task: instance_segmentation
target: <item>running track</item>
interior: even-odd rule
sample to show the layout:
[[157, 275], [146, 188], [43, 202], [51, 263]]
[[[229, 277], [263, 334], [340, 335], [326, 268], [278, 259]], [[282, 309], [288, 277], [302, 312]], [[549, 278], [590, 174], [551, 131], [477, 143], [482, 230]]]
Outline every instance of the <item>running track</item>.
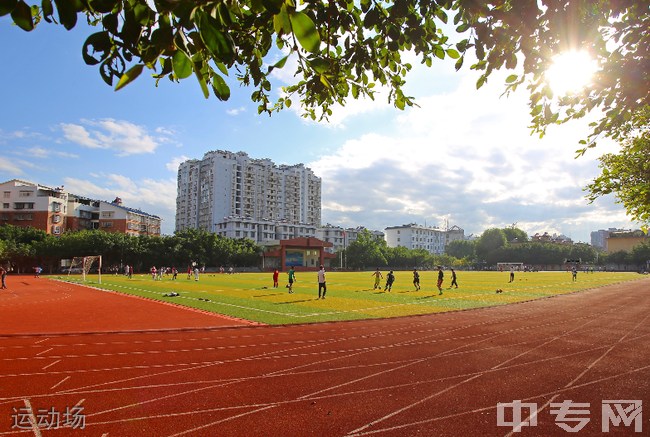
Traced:
[[[304, 436], [411, 436], [543, 436], [568, 435], [557, 423], [575, 426], [577, 421], [558, 421], [554, 405], [568, 400], [581, 405], [572, 409], [587, 411], [565, 417], [590, 419], [576, 435], [603, 435], [601, 413], [604, 400], [635, 400], [643, 402], [642, 433], [635, 433], [636, 421], [620, 421], [617, 427], [610, 423], [610, 435], [648, 435], [650, 428], [650, 279], [503, 307], [406, 318], [287, 326], [257, 326], [175, 306], [64, 283], [28, 277], [9, 277], [10, 290], [0, 290], [0, 436]], [[523, 426], [520, 433], [511, 426], [497, 426], [497, 404], [516, 401], [535, 404], [536, 426]], [[85, 429], [64, 426], [63, 412], [72, 408], [82, 409]], [[512, 421], [512, 410], [505, 409], [505, 421]], [[531, 410], [524, 410], [522, 419], [527, 419]], [[32, 424], [40, 421], [51, 430]], [[54, 427], [57, 412], [61, 423]]]

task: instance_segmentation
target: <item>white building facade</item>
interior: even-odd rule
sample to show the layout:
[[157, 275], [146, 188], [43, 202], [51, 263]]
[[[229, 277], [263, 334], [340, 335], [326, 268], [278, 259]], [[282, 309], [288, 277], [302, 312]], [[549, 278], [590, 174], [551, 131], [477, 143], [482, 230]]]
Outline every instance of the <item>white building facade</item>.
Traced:
[[[444, 254], [447, 241], [447, 231], [434, 227], [423, 226], [412, 223], [399, 226], [387, 227], [384, 232], [388, 247], [397, 247], [401, 246], [410, 249], [423, 249], [432, 254]], [[458, 231], [454, 230], [455, 239], [458, 239]]]
[[207, 152], [201, 160], [189, 160], [180, 164], [178, 172], [175, 230], [180, 231], [186, 229], [202, 229], [232, 238], [249, 238], [259, 242], [289, 238], [314, 236], [321, 219], [321, 179], [302, 164], [277, 166], [269, 159], [253, 159], [243, 152], [218, 151]]

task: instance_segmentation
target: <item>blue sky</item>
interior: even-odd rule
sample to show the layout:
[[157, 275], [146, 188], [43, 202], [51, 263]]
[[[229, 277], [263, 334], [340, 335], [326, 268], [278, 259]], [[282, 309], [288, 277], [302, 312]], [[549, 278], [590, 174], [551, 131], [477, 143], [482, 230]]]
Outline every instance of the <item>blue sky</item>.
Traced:
[[[163, 233], [172, 234], [174, 227], [177, 164], [187, 158], [201, 158], [208, 150], [244, 151], [254, 158], [270, 158], [277, 164], [305, 163], [322, 179], [322, 223], [377, 229], [413, 222], [433, 226], [458, 225], [474, 236], [491, 227], [517, 226], [531, 235], [537, 232], [562, 233], [578, 241], [589, 242], [590, 231], [612, 227], [634, 228], [623, 209], [611, 195], [588, 205], [582, 188], [598, 174], [597, 156], [616, 149], [606, 142], [580, 159], [574, 159], [578, 141], [589, 133], [585, 121], [551, 128], [544, 140], [530, 135], [525, 93], [502, 98], [503, 78], [494, 78], [480, 91], [475, 90], [476, 72], [455, 73], [451, 64], [442, 62], [429, 69], [418, 66], [408, 77], [407, 94], [414, 96], [420, 107], [399, 111], [386, 103], [385, 93], [373, 101], [351, 101], [344, 108], [337, 108], [329, 123], [315, 123], [300, 117], [298, 105], [271, 117], [260, 115], [249, 97], [253, 90], [231, 85], [232, 98], [227, 102], [204, 98], [193, 77], [178, 84], [163, 80], [157, 88], [146, 70], [136, 81], [116, 93], [102, 81], [96, 67], [85, 66], [80, 51], [89, 30], [81, 28], [70, 31], [45, 23], [29, 34], [13, 26], [7, 17], [0, 18], [2, 105], [0, 121], [0, 182], [16, 178], [53, 186], [64, 185], [69, 192], [109, 201], [118, 196], [128, 205], [163, 217]], [[292, 78], [284, 70], [274, 80], [278, 87]]]

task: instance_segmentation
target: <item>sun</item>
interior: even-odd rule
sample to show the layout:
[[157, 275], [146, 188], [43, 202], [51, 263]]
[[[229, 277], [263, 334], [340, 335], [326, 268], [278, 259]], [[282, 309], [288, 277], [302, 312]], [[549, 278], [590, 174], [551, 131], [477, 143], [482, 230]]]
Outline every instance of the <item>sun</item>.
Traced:
[[568, 51], [555, 56], [551, 65], [545, 73], [545, 77], [555, 96], [562, 96], [576, 93], [589, 86], [593, 76], [597, 69], [596, 63], [586, 51]]

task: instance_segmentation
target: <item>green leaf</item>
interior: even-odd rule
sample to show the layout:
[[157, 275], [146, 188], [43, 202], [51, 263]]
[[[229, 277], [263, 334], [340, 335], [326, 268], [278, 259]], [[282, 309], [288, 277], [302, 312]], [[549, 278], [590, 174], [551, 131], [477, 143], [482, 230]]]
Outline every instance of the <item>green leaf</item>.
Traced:
[[220, 62], [216, 62], [215, 64], [219, 70], [220, 71], [226, 76], [230, 75], [229, 74], [227, 67], [222, 63]]
[[453, 49], [449, 48], [451, 49], [447, 49], [446, 52], [449, 57], [453, 59], [457, 59], [460, 58], [460, 54], [457, 50]]
[[56, 5], [59, 17], [59, 22], [68, 30], [74, 28], [77, 22], [77, 11], [78, 1], [64, 0], [54, 0]]
[[308, 63], [314, 71], [318, 73], [318, 74], [322, 74], [325, 73], [330, 70], [330, 62], [326, 59], [324, 59], [320, 57], [316, 57], [316, 58], [309, 60]]
[[455, 64], [455, 70], [458, 71], [462, 67], [464, 59], [463, 57], [462, 57], [458, 59]]
[[3, 16], [9, 14], [13, 11], [16, 6], [17, 2], [17, 0], [2, 0], [4, 1], [0, 1], [0, 16]]
[[261, 2], [266, 10], [274, 14], [275, 14], [279, 13], [284, 3], [283, 0], [261, 0]]
[[219, 100], [224, 101], [228, 100], [230, 96], [230, 89], [223, 78], [219, 74], [214, 74], [212, 82], [214, 92], [216, 96]]
[[515, 82], [518, 78], [518, 75], [514, 74], [507, 76], [505, 83], [511, 83]]
[[177, 78], [181, 79], [185, 79], [191, 75], [193, 70], [192, 66], [192, 62], [190, 58], [181, 50], [176, 50], [172, 58], [172, 66], [174, 74]]
[[[51, 17], [52, 16], [54, 12], [51, 0], [42, 0], [41, 8], [42, 8], [43, 19], [47, 22], [50, 23], [52, 22]], [[1, 12], [0, 15], [2, 15]]]
[[234, 44], [230, 37], [226, 34], [219, 30], [221, 26], [219, 22], [214, 18], [202, 12], [197, 12], [199, 32], [202, 40], [215, 59], [221, 60], [227, 63], [233, 59], [234, 53]]
[[[82, 51], [82, 56], [86, 65], [95, 65], [101, 62], [108, 57], [112, 45], [108, 31], [103, 32], [98, 32], [91, 35], [85, 41]], [[103, 53], [98, 59], [93, 56], [94, 53]]]
[[204, 98], [208, 99], [210, 95], [206, 82], [203, 76], [199, 71], [198, 69], [195, 69], [195, 74], [199, 83], [204, 96]]
[[287, 59], [288, 59], [289, 55], [286, 55], [268, 69], [267, 74], [274, 70], [272, 69], [279, 68], [283, 68], [286, 63]]
[[31, 8], [22, 0], [20, 0], [15, 7], [11, 12], [11, 16], [15, 24], [25, 31], [30, 31], [34, 29], [34, 25]]
[[131, 68], [122, 75], [115, 88], [115, 92], [121, 89], [130, 83], [138, 77], [141, 73], [145, 64], [137, 64]]
[[273, 24], [276, 34], [280, 36], [292, 33], [291, 32], [291, 23], [287, 12], [286, 7], [283, 6], [280, 12], [273, 16]]
[[101, 13], [108, 13], [112, 11], [116, 4], [115, 0], [88, 0], [89, 5], [93, 11]]
[[314, 23], [309, 16], [302, 12], [293, 12], [290, 16], [293, 32], [303, 49], [311, 53], [315, 53], [319, 51], [321, 40], [318, 31]]

